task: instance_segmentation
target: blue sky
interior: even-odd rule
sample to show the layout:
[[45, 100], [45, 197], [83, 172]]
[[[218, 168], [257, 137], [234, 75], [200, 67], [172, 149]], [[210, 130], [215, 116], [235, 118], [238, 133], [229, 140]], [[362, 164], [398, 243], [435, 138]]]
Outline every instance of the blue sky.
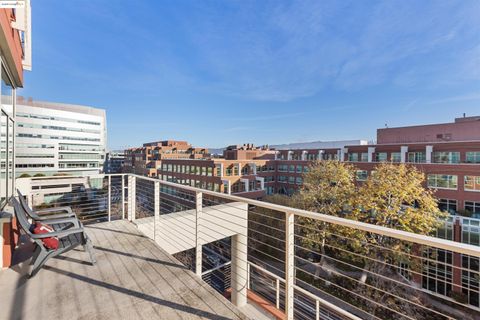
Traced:
[[110, 149], [116, 149], [162, 139], [183, 139], [199, 146], [217, 147], [246, 142], [261, 144], [364, 138], [375, 139], [375, 129], [385, 125], [396, 126], [450, 121], [464, 113], [480, 116], [480, 1], [408, 1], [305, 1], [204, 1], [42, 0], [32, 2], [33, 71], [26, 74], [26, 85], [18, 94], [37, 99], [101, 107], [107, 110]]

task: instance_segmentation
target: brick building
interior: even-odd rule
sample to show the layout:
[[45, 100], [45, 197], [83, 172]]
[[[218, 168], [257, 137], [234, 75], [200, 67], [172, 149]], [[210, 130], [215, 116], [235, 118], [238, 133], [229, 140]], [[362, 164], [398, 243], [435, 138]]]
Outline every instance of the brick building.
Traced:
[[157, 177], [157, 171], [161, 166], [162, 160], [169, 159], [205, 159], [208, 155], [208, 149], [191, 147], [193, 146], [185, 141], [166, 140], [157, 142], [145, 143], [142, 147], [136, 148], [132, 148], [125, 150], [123, 170], [124, 173], [131, 173], [153, 177]]
[[[435, 194], [439, 201], [439, 207], [451, 213], [444, 226], [438, 230], [437, 236], [446, 239], [480, 246], [480, 218], [480, 201], [480, 117], [466, 117], [457, 119], [452, 123], [396, 128], [377, 129], [377, 144], [362, 145], [347, 145], [335, 148], [284, 150], [272, 150], [267, 147], [256, 147], [250, 144], [226, 147], [221, 158], [205, 157], [161, 157], [161, 164], [157, 163], [149, 168], [149, 174], [165, 180], [249, 198], [260, 199], [269, 194], [292, 194], [302, 186], [304, 173], [308, 171], [313, 161], [322, 160], [335, 160], [349, 162], [357, 168], [357, 182], [361, 183], [374, 171], [377, 164], [381, 162], [404, 163], [413, 165], [426, 174], [425, 186], [436, 190]], [[480, 268], [479, 258], [461, 255], [439, 250], [432, 257], [439, 263], [432, 263], [424, 267], [423, 276], [416, 279], [423, 288], [445, 296], [452, 296], [453, 292], [463, 294], [468, 303], [476, 307], [480, 307], [480, 297], [478, 275]], [[140, 160], [147, 165], [154, 162], [153, 151], [146, 151], [150, 148], [147, 143], [141, 150], [141, 155], [150, 155]]]
[[225, 149], [222, 158], [196, 159], [185, 160], [183, 159], [167, 159], [163, 161], [161, 167], [158, 171], [158, 175], [161, 179], [230, 194], [235, 194], [250, 198], [262, 198], [265, 194], [265, 184], [269, 182], [264, 177], [275, 174], [275, 165], [272, 161], [275, 157], [275, 151], [271, 150], [267, 147], [256, 147], [251, 144], [230, 146]]

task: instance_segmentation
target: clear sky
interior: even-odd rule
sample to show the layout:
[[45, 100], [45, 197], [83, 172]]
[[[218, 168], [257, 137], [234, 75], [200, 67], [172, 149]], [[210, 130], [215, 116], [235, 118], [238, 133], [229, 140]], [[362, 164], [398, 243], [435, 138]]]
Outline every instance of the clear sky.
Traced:
[[480, 1], [415, 0], [383, 1], [305, 1], [250, 1], [72, 0], [32, 0], [33, 71], [26, 74], [26, 85], [18, 94], [40, 100], [80, 104], [106, 108], [110, 148], [116, 149], [162, 139], [185, 139], [198, 146], [216, 147], [247, 142], [258, 144], [347, 139], [375, 139], [375, 128], [451, 121], [464, 113], [480, 116]]

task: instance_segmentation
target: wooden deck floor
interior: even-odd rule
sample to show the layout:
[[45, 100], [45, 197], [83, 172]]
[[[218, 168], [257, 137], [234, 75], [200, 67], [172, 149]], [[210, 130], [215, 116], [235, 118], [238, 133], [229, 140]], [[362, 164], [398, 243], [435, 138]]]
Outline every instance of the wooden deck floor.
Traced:
[[0, 271], [0, 319], [211, 319], [222, 320], [247, 318], [239, 310], [171, 256], [161, 249], [152, 241], [140, 233], [135, 226], [125, 220], [90, 225], [87, 229], [96, 249], [97, 264], [91, 267], [88, 256], [81, 247], [57, 259], [51, 259], [43, 269], [33, 279], [27, 279], [28, 260], [10, 269]]

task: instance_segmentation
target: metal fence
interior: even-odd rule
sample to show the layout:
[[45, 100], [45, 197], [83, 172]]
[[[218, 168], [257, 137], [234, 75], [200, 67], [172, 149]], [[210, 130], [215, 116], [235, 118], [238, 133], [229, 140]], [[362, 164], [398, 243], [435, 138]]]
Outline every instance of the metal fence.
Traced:
[[240, 306], [246, 302], [248, 292], [254, 293], [285, 314], [288, 319], [479, 319], [479, 269], [480, 247], [472, 245], [380, 227], [355, 221], [214, 192], [140, 176], [122, 174], [93, 177], [66, 177], [62, 179], [41, 179], [31, 178], [24, 188], [30, 202], [36, 207], [69, 205], [86, 222], [128, 219], [163, 249], [173, 255], [181, 255], [194, 272], [218, 291], [231, 293], [232, 302]]

